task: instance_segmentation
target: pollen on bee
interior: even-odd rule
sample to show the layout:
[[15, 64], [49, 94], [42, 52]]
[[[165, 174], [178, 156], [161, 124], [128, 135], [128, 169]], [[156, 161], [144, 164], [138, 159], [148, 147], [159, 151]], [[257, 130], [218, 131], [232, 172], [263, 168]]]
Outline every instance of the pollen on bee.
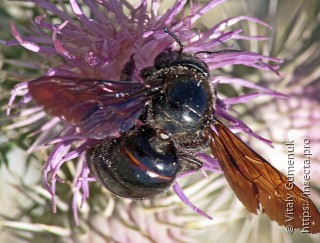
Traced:
[[160, 137], [162, 140], [166, 140], [169, 139], [169, 136], [163, 133], [162, 134], [161, 132]]

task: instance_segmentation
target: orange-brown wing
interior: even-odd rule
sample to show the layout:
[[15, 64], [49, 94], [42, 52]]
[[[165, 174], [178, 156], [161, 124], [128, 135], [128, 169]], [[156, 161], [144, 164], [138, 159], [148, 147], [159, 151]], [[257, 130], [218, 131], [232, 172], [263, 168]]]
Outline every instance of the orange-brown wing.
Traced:
[[[220, 122], [216, 121], [214, 125], [216, 132], [210, 131], [214, 140], [210, 144], [213, 154], [218, 160], [227, 180], [237, 196], [250, 212], [256, 214], [260, 204], [264, 212], [268, 215], [270, 219], [275, 221], [280, 225], [290, 226], [301, 229], [305, 229], [312, 233], [320, 233], [320, 214], [314, 203], [295, 185], [288, 181], [286, 177], [263, 158], [249, 147]], [[308, 213], [311, 217], [309, 221], [310, 225], [303, 225], [303, 219], [307, 222], [303, 215]]]

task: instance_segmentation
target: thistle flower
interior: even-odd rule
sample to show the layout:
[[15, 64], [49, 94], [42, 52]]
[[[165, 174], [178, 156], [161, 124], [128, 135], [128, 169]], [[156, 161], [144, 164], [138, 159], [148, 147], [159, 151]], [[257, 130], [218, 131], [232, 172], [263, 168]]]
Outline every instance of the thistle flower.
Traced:
[[[81, 4], [75, 0], [71, 0], [69, 4], [58, 7], [44, 0], [40, 0], [35, 3], [46, 10], [48, 14], [36, 17], [33, 26], [33, 33], [22, 37], [13, 21], [10, 25], [14, 40], [1, 42], [7, 45], [21, 45], [27, 49], [36, 53], [50, 65], [45, 76], [62, 76], [108, 80], [118, 80], [125, 65], [134, 54], [136, 68], [133, 74], [133, 82], [139, 83], [143, 82], [138, 74], [142, 69], [153, 65], [153, 60], [157, 55], [165, 50], [176, 50], [177, 43], [163, 31], [164, 27], [169, 29], [184, 43], [184, 52], [194, 52], [216, 50], [230, 39], [265, 40], [265, 36], [245, 36], [240, 34], [242, 30], [230, 30], [231, 26], [240, 21], [249, 21], [270, 28], [268, 24], [254, 18], [245, 16], [236, 17], [221, 21], [207, 30], [194, 29], [196, 23], [207, 12], [224, 2], [223, 0], [215, 0], [203, 5], [191, 2], [187, 9], [187, 1], [178, 1], [162, 14], [159, 9], [161, 3], [157, 1], [142, 1], [135, 5], [122, 1], [97, 1], [86, 0]], [[78, 132], [77, 128], [65, 124], [58, 118], [48, 118], [42, 108], [35, 105], [28, 90], [28, 81], [17, 85], [13, 91], [9, 104], [8, 115], [12, 109], [23, 107], [19, 121], [7, 128], [23, 127], [27, 129], [32, 129], [37, 138], [29, 149], [29, 154], [49, 144], [54, 146], [44, 168], [43, 183], [52, 196], [53, 211], [56, 211], [56, 181], [65, 181], [59, 175], [61, 167], [69, 160], [78, 159], [76, 173], [73, 183], [73, 206], [75, 219], [78, 223], [77, 207], [78, 195], [82, 194], [81, 204], [85, 206], [85, 201], [89, 196], [89, 182], [96, 180], [90, 176], [83, 154], [92, 141]], [[263, 88], [241, 79], [216, 75], [212, 81], [215, 86], [219, 83], [234, 84], [257, 90], [258, 92], [231, 98], [217, 99], [216, 114], [233, 124], [233, 129], [237, 129], [268, 143], [268, 141], [253, 133], [249, 127], [228, 112], [231, 105], [255, 98], [261, 95], [281, 96], [282, 95], [269, 89]], [[277, 74], [278, 65], [282, 60], [247, 51], [240, 52], [222, 52], [215, 55], [204, 55], [199, 58], [207, 63], [211, 71], [218, 73], [217, 69], [226, 66], [239, 64], [265, 70], [270, 70]], [[215, 160], [204, 153], [199, 153], [199, 157], [204, 163], [203, 170], [218, 172], [219, 168]], [[178, 183], [173, 186], [177, 195], [197, 212], [207, 215], [193, 205], [183, 193]], [[17, 96], [22, 96], [19, 104], [15, 105], [14, 101]], [[169, 202], [173, 197], [158, 200]], [[68, 11], [68, 6], [73, 11]]]

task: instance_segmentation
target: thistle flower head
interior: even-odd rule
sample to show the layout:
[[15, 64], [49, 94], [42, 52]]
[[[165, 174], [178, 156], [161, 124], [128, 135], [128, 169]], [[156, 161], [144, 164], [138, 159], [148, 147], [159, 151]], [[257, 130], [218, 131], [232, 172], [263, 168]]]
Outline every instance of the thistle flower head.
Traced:
[[[276, 73], [282, 60], [244, 50], [240, 52], [219, 51], [228, 40], [236, 39], [257, 40], [266, 40], [265, 36], [248, 36], [242, 35], [242, 29], [230, 30], [231, 26], [240, 21], [249, 21], [270, 29], [269, 25], [255, 18], [244, 16], [230, 18], [214, 24], [211, 28], [204, 30], [196, 28], [196, 23], [207, 12], [226, 0], [214, 0], [204, 4], [189, 2], [184, 0], [176, 1], [168, 10], [160, 11], [161, 2], [143, 0], [134, 5], [126, 1], [102, 1], [84, 0], [82, 4], [76, 0], [70, 0], [69, 4], [58, 6], [44, 0], [33, 1], [48, 12], [52, 18], [43, 15], [36, 17], [34, 21], [34, 33], [26, 36], [21, 35], [12, 21], [11, 26], [11, 31], [15, 39], [10, 41], [2, 42], [7, 45], [20, 45], [29, 50], [34, 52], [51, 65], [46, 71], [45, 76], [61, 76], [73, 78], [80, 78], [106, 80], [120, 80], [124, 67], [132, 57], [135, 62], [135, 67], [131, 82], [140, 83], [144, 81], [139, 74], [142, 69], [152, 66], [155, 58], [159, 53], [168, 50], [179, 50], [179, 44], [163, 30], [167, 28], [179, 38], [184, 47], [184, 52], [194, 53], [199, 52], [199, 58], [207, 64], [210, 71], [215, 74], [218, 68], [231, 65], [243, 65]], [[58, 174], [61, 166], [73, 159], [77, 159], [77, 171], [73, 183], [73, 206], [75, 219], [78, 223], [77, 208], [78, 195], [82, 193], [82, 205], [89, 196], [89, 182], [96, 179], [91, 177], [84, 156], [86, 150], [94, 141], [81, 133], [77, 127], [65, 123], [59, 117], [49, 118], [43, 109], [32, 102], [32, 97], [28, 89], [30, 83], [26, 82], [17, 85], [13, 91], [9, 104], [8, 114], [12, 108], [26, 107], [22, 110], [21, 115], [24, 119], [10, 126], [10, 128], [23, 127], [37, 124], [39, 128], [35, 133], [38, 137], [30, 148], [29, 153], [49, 144], [54, 146], [44, 168], [43, 183], [52, 196], [54, 212], [56, 207], [55, 193], [57, 181], [65, 182]], [[221, 83], [237, 85], [256, 90], [256, 92], [237, 97], [227, 98], [220, 96], [217, 101], [215, 109], [216, 115], [231, 123], [233, 129], [243, 131], [263, 141], [271, 143], [256, 134], [244, 123], [231, 114], [229, 110], [231, 105], [246, 102], [261, 95], [282, 96], [281, 94], [235, 77], [213, 76], [211, 83], [215, 86]], [[198, 157], [204, 164], [202, 170], [217, 172], [219, 168], [216, 160], [202, 152], [198, 152]], [[209, 217], [190, 202], [181, 190], [179, 184], [175, 183], [173, 187], [177, 195], [187, 204], [202, 215]], [[16, 96], [23, 96], [17, 106], [14, 102]], [[216, 51], [212, 56], [205, 52]], [[67, 7], [71, 7], [71, 11], [67, 11]]]

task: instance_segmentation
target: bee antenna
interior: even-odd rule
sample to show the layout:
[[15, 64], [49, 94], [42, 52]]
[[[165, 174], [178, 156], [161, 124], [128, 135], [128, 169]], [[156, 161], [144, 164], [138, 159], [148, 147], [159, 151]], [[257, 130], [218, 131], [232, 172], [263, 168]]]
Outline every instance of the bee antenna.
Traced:
[[181, 42], [179, 38], [172, 32], [166, 28], [163, 28], [163, 31], [168, 34], [173, 38], [174, 38], [177, 43], [179, 44], [180, 48], [179, 52], [182, 53], [182, 52], [184, 48], [184, 47]]
[[230, 49], [225, 49], [227, 50], [212, 51], [201, 51], [194, 53], [194, 54], [198, 55], [196, 54], [200, 54], [204, 53], [210, 55], [218, 54], [223, 53], [239, 52], [241, 52], [244, 50]]

